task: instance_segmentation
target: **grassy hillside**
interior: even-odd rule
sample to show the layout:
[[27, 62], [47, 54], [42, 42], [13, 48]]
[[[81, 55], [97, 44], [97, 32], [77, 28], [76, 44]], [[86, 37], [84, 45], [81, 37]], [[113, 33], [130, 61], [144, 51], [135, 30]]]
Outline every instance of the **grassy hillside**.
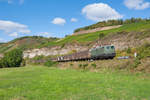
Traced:
[[59, 40], [56, 38], [46, 38], [38, 36], [28, 36], [26, 37], [18, 38], [14, 40], [7, 43], [1, 44], [0, 45], [0, 53], [6, 52], [14, 48], [20, 48], [24, 50], [28, 49], [39, 48], [40, 48], [41, 45], [48, 43], [52, 41]]
[[[150, 28], [150, 21], [146, 21], [142, 22], [129, 24], [126, 24], [119, 28], [115, 29], [108, 30], [104, 31], [97, 32], [85, 34], [74, 36], [68, 36], [65, 38], [59, 41], [53, 41], [43, 45], [44, 46], [50, 46], [59, 45], [63, 45], [69, 43], [71, 44], [74, 43], [84, 44], [93, 42], [97, 40], [98, 38], [99, 40], [99, 35], [101, 34], [105, 34], [101, 36], [103, 36], [103, 37], [108, 35], [111, 34], [117, 34], [125, 31], [126, 32], [131, 32], [135, 31], [140, 32], [140, 31], [149, 30]], [[149, 34], [149, 32], [144, 33], [147, 34]]]
[[150, 94], [150, 75], [147, 75], [143, 73], [139, 73], [119, 72], [115, 71], [113, 72], [109, 70], [101, 72], [96, 73], [94, 72], [70, 70], [72, 69], [65, 70], [62, 70], [54, 68], [49, 68], [41, 66], [29, 66], [22, 68], [4, 69], [0, 69], [0, 100], [148, 100], [150, 97], [149, 92]]
[[75, 33], [78, 32], [88, 30], [97, 28], [110, 26], [119, 25], [129, 24], [142, 22], [146, 21], [150, 21], [150, 19], [146, 19], [136, 18], [130, 18], [132, 19], [120, 20], [111, 20], [99, 22], [95, 24], [81, 28], [77, 29], [74, 31]]

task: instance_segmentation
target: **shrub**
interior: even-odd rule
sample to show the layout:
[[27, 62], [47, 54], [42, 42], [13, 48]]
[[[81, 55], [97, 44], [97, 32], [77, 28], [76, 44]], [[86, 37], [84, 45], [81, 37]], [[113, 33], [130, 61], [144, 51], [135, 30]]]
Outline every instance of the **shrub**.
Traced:
[[44, 64], [45, 66], [50, 67], [57, 65], [59, 63], [52, 61], [46, 61]]
[[71, 63], [70, 66], [71, 67], [74, 65]]
[[128, 47], [127, 52], [129, 54], [132, 52], [130, 47], [129, 49]]
[[14, 50], [8, 52], [4, 54], [4, 56], [1, 60], [1, 66], [4, 67], [20, 67], [21, 64], [23, 59], [23, 54], [22, 50], [18, 49], [14, 49]]
[[4, 65], [8, 64], [2, 59], [0, 61], [0, 68], [5, 68], [6, 66]]
[[92, 67], [95, 68], [98, 66], [94, 63], [95, 64], [91, 64]]
[[82, 64], [79, 64], [78, 67], [81, 68], [82, 68]]
[[22, 67], [26, 66], [26, 60], [23, 60], [21, 64], [21, 68]]
[[106, 34], [102, 33], [98, 35], [100, 36], [99, 37], [100, 39], [104, 37], [105, 35]]
[[150, 43], [147, 43], [147, 42], [139, 48], [137, 48], [139, 52], [138, 53], [138, 58], [141, 59], [147, 57], [149, 57], [150, 55]]
[[141, 65], [141, 62], [139, 58], [136, 58], [134, 61], [133, 68], [137, 68], [140, 63]]
[[3, 64], [1, 59], [0, 62], [0, 68], [3, 68]]
[[61, 48], [64, 48], [65, 47], [65, 43], [64, 42], [61, 46]]
[[32, 59], [34, 60], [40, 60], [44, 58], [44, 56], [42, 55], [38, 56], [37, 56]]
[[84, 70], [87, 66], [88, 68], [88, 64], [84, 64], [83, 66]]

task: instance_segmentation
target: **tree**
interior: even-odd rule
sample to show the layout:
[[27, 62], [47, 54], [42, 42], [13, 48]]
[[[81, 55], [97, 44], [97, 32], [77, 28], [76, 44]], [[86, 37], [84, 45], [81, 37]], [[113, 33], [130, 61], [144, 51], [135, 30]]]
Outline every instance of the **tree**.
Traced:
[[13, 49], [13, 50], [6, 53], [5, 54], [3, 58], [1, 60], [1, 66], [4, 67], [20, 67], [21, 64], [23, 60], [23, 53], [21, 49]]

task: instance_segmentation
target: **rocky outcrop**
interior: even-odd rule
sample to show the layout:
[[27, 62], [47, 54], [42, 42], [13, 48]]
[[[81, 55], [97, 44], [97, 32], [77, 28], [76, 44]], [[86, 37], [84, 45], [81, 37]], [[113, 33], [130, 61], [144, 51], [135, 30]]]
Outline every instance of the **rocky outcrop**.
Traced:
[[141, 32], [121, 32], [113, 34], [111, 34], [105, 37], [101, 40], [98, 41], [95, 45], [95, 46], [98, 45], [105, 45], [109, 44], [110, 45], [114, 45], [117, 51], [118, 50], [123, 50], [129, 48], [134, 48], [140, 46], [146, 42], [150, 43], [150, 36], [149, 36], [142, 38], [141, 38], [143, 35], [145, 31]]
[[63, 48], [62, 48], [58, 46], [56, 47], [48, 48], [36, 49], [24, 51], [24, 58], [34, 58], [36, 56], [41, 56], [39, 55], [48, 56], [52, 56], [61, 55], [65, 55], [69, 53], [77, 52], [84, 51], [88, 49], [88, 47], [75, 45], [73, 46], [69, 45], [71, 46], [67, 46]]

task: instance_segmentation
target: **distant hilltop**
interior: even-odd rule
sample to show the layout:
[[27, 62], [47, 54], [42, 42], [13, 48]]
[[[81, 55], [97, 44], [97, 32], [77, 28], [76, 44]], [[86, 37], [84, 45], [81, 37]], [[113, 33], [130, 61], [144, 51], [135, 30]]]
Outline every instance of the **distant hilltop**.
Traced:
[[123, 25], [130, 24], [134, 23], [143, 22], [150, 20], [150, 19], [146, 19], [136, 18], [130, 18], [132, 19], [121, 20], [123, 19], [115, 20], [111, 20], [99, 22], [95, 24], [91, 25], [76, 29], [73, 34], [73, 35], [77, 35], [82, 34], [91, 33], [95, 32], [100, 31], [108, 30], [121, 27]]
[[114, 25], [116, 26], [111, 26], [101, 27], [93, 29], [85, 30], [73, 33], [73, 35], [77, 35], [81, 34], [92, 33], [94, 32], [108, 30], [118, 28], [122, 26], [123, 25]]

